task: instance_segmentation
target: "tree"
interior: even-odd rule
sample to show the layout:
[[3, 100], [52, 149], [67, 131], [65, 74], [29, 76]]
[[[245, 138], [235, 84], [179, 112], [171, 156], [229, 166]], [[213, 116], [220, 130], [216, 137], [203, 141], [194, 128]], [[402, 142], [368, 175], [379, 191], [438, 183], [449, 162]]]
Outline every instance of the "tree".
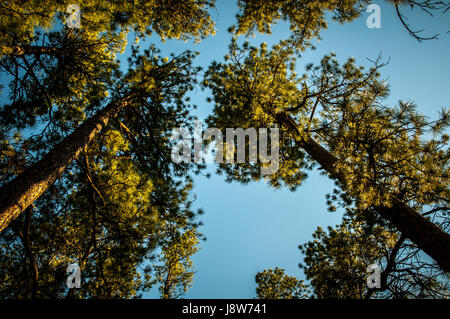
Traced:
[[[161, 90], [150, 90], [148, 95], [151, 105], [142, 102], [137, 106], [140, 117], [126, 117], [122, 115], [92, 138], [92, 142], [82, 152], [49, 193], [35, 204], [37, 210], [33, 216], [31, 249], [26, 248], [26, 243], [19, 242], [22, 226], [7, 228], [4, 236], [5, 251], [4, 268], [5, 284], [13, 284], [14, 289], [6, 288], [2, 291], [10, 291], [6, 296], [27, 296], [28, 292], [21, 293], [22, 289], [27, 289], [16, 276], [7, 281], [12, 275], [17, 276], [17, 267], [26, 265], [20, 258], [20, 266], [10, 261], [22, 255], [24, 250], [40, 251], [41, 259], [36, 262], [39, 273], [38, 290], [32, 293], [39, 297], [55, 297], [65, 293], [65, 267], [68, 262], [78, 262], [82, 270], [84, 280], [83, 291], [79, 291], [79, 297], [129, 297], [150, 287], [151, 280], [142, 281], [136, 267], [150, 258], [149, 253], [159, 245], [167, 230], [167, 222], [174, 227], [196, 227], [194, 220], [195, 215], [189, 208], [188, 191], [192, 187], [188, 175], [184, 181], [175, 175], [184, 176], [187, 166], [170, 167], [166, 157], [170, 156], [171, 144], [167, 137], [173, 128], [184, 120], [185, 115], [181, 110], [186, 107], [183, 103], [184, 84], [175, 79], [181, 74], [174, 71], [172, 75], [165, 73], [163, 83], [155, 77], [152, 84], [165, 87]], [[146, 65], [149, 75], [152, 63], [156, 74], [160, 61], [150, 57], [156, 51], [148, 52], [148, 57], [140, 57], [138, 63]], [[185, 64], [185, 71], [189, 70], [189, 52], [173, 59]], [[121, 79], [137, 78], [135, 73], [129, 74]], [[59, 283], [55, 292], [54, 281]], [[66, 152], [58, 155], [68, 156]], [[50, 239], [53, 245], [48, 245]]]
[[[130, 87], [125, 88], [126, 92], [122, 94], [91, 118], [87, 120], [72, 133], [56, 146], [37, 163], [27, 168], [21, 175], [2, 187], [0, 230], [4, 229], [11, 221], [43, 193], [61, 174], [72, 161], [77, 158], [88, 145], [99, 131], [107, 124], [109, 120], [116, 117], [118, 112], [136, 102], [142, 103], [147, 98], [151, 98], [152, 92], [161, 90], [152, 86], [163, 78], [151, 78], [150, 72], [151, 68], [156, 76], [163, 76], [165, 81], [174, 77], [183, 77], [187, 75], [174, 72], [176, 63], [186, 63], [192, 57], [188, 51], [187, 53], [176, 59], [159, 69], [157, 65], [153, 67], [147, 57], [139, 57], [140, 67], [148, 70], [145, 76], [138, 77], [141, 70], [130, 72], [122, 81], [129, 81]], [[187, 67], [180, 72], [192, 72]], [[132, 91], [140, 90], [139, 97]], [[172, 78], [173, 83], [177, 83], [178, 79]], [[183, 91], [182, 85], [178, 87]], [[138, 81], [134, 85], [132, 81]]]
[[[190, 208], [191, 171], [197, 172], [203, 165], [171, 163], [169, 134], [173, 128], [188, 124], [190, 106], [186, 93], [194, 87], [199, 69], [192, 65], [193, 52], [162, 58], [154, 45], [143, 51], [137, 43], [155, 32], [162, 40], [171, 38], [200, 40], [215, 31], [208, 12], [215, 2], [194, 0], [172, 1], [82, 1], [81, 29], [64, 26], [68, 1], [27, 1], [11, 0], [0, 3], [0, 73], [9, 83], [6, 93], [10, 100], [0, 108], [0, 186], [1, 275], [4, 297], [110, 297], [136, 296], [140, 290], [150, 288], [152, 281], [147, 270], [142, 279], [137, 267], [145, 262], [154, 262], [151, 252], [165, 243], [163, 239], [176, 229], [180, 234], [196, 228], [195, 214]], [[298, 78], [294, 73], [294, 50], [304, 50], [326, 25], [324, 15], [333, 11], [342, 23], [358, 17], [364, 1], [279, 2], [239, 1], [243, 10], [234, 29], [237, 34], [270, 30], [270, 24], [281, 18], [289, 19], [293, 36], [271, 50], [240, 47], [233, 40], [229, 57], [233, 62], [212, 65], [203, 83], [212, 89], [217, 106], [209, 124], [249, 127], [280, 127], [281, 133], [282, 168], [269, 179], [274, 186], [285, 184], [294, 190], [306, 176], [305, 170], [318, 163], [356, 203], [358, 208], [377, 212], [436, 260], [444, 270], [449, 270], [449, 235], [427, 219], [448, 208], [447, 135], [443, 134], [449, 115], [443, 111], [442, 119], [430, 123], [415, 112], [411, 104], [403, 103], [395, 110], [380, 105], [388, 89], [378, 79], [378, 65], [365, 73], [351, 61], [340, 67], [330, 55], [317, 68], [310, 67], [309, 74]], [[76, 261], [80, 263], [87, 284], [77, 296], [65, 290], [63, 264]], [[243, 181], [261, 178], [259, 164], [220, 167], [234, 178]], [[124, 73], [117, 59], [133, 35], [136, 41], [131, 47], [128, 70]], [[426, 137], [429, 132], [437, 134], [432, 138]], [[125, 279], [116, 280], [117, 273]]]
[[[281, 20], [289, 22], [291, 34], [286, 43], [302, 51], [313, 44], [312, 41], [320, 38], [320, 34], [322, 30], [326, 29], [328, 25], [326, 16], [329, 12], [333, 20], [342, 24], [350, 22], [358, 18], [365, 12], [366, 8], [372, 1], [368, 0], [320, 1], [304, 1], [298, 0], [292, 1], [284, 0], [280, 1], [274, 0], [269, 1], [259, 0], [238, 0], [240, 11], [237, 17], [237, 23], [230, 29], [238, 35], [243, 34], [249, 35], [257, 32], [271, 34], [271, 26]], [[406, 19], [400, 12], [400, 7], [408, 6], [412, 9], [417, 9], [432, 16], [434, 14], [439, 13], [444, 14], [448, 12], [450, 4], [444, 1], [434, 1], [424, 0], [420, 1], [406, 0], [385, 0], [389, 3], [394, 5], [396, 14], [409, 34], [419, 41], [434, 39], [438, 39], [438, 34], [430, 37], [423, 37], [418, 34], [424, 30], [413, 31], [405, 21]]]
[[[269, 51], [263, 43], [259, 49], [244, 43], [240, 48], [234, 40], [223, 63], [214, 62], [206, 73], [203, 85], [211, 89], [215, 105], [214, 112], [208, 119], [208, 125], [222, 129], [229, 127], [279, 127], [280, 169], [266, 178], [275, 188], [284, 184], [292, 189], [296, 188], [306, 176], [306, 171], [317, 163], [320, 169], [334, 179], [340, 188], [353, 198], [359, 208], [364, 209], [371, 207], [429, 255], [447, 272], [450, 268], [450, 254], [447, 248], [450, 243], [450, 236], [430, 220], [421, 215], [430, 206], [438, 210], [448, 211], [448, 168], [449, 152], [445, 148], [449, 138], [444, 129], [449, 125], [448, 111], [443, 110], [439, 120], [430, 122], [416, 112], [412, 103], [401, 102], [398, 108], [390, 108], [381, 104], [388, 93], [388, 87], [380, 78], [379, 70], [382, 65], [379, 61], [374, 61], [374, 66], [365, 72], [363, 67], [356, 67], [352, 58], [340, 66], [333, 53], [324, 57], [319, 66], [307, 65], [307, 73], [299, 76], [294, 72], [295, 62], [292, 49], [279, 44]], [[226, 173], [229, 178], [244, 182], [261, 179], [260, 163], [250, 163], [248, 159], [244, 164], [220, 165], [219, 170]]]
[[262, 272], [256, 273], [255, 280], [257, 284], [256, 292], [259, 299], [296, 299], [307, 298], [309, 294], [307, 287], [303, 282], [303, 280], [299, 280], [294, 277], [286, 275], [284, 269], [277, 268], [273, 269], [267, 269]]
[[175, 299], [180, 297], [185, 294], [192, 285], [194, 274], [193, 267], [193, 263], [190, 258], [200, 249], [197, 246], [199, 242], [196, 232], [191, 230], [189, 230], [181, 234], [177, 233], [172, 235], [170, 239], [163, 245], [160, 259], [161, 265], [155, 265], [155, 272], [156, 280], [160, 283], [160, 287], [159, 287], [161, 298], [166, 299]]
[[428, 1], [398, 0], [386, 0], [394, 5], [397, 16], [404, 27], [410, 35], [420, 42], [424, 40], [430, 40], [438, 38], [439, 34], [434, 34], [436, 35], [425, 37], [418, 34], [425, 30], [412, 30], [410, 26], [406, 22], [406, 18], [401, 12], [400, 7], [405, 6], [409, 6], [411, 10], [418, 9], [426, 13], [431, 16], [437, 11], [441, 11], [442, 13], [446, 13], [450, 8], [450, 4], [443, 1]]
[[[140, 266], [154, 263], [153, 251], [162, 245], [169, 232], [197, 229], [196, 213], [191, 210], [189, 194], [193, 184], [188, 172], [195, 165], [173, 164], [169, 161], [172, 143], [169, 139], [172, 129], [190, 120], [189, 112], [190, 106], [185, 94], [193, 86], [198, 68], [192, 66], [193, 52], [163, 58], [153, 45], [142, 52], [134, 44], [129, 60], [129, 71], [124, 73], [120, 72], [117, 56], [126, 44], [126, 32], [130, 28], [141, 38], [155, 31], [163, 38], [200, 38], [213, 31], [211, 22], [205, 10], [212, 2], [183, 1], [168, 11], [161, 5], [149, 10], [153, 3], [147, 1], [138, 9], [127, 1], [115, 2], [116, 6], [106, 7], [101, 0], [83, 4], [82, 29], [55, 28], [47, 31], [41, 28], [63, 21], [66, 4], [59, 1], [35, 2], [21, 6], [19, 1], [9, 1], [1, 4], [2, 50], [0, 60], [1, 71], [10, 79], [10, 102], [2, 107], [0, 114], [2, 147], [1, 151], [2, 189], [1, 206], [13, 209], [2, 215], [0, 272], [2, 297], [51, 298], [61, 297], [102, 298], [136, 297], [153, 286], [150, 271], [139, 271]], [[65, 287], [67, 263], [79, 263], [83, 280], [82, 288], [76, 292]], [[19, 210], [12, 198], [21, 198]], [[116, 16], [128, 10], [125, 16]]]
[[[344, 221], [334, 227], [329, 227], [325, 230], [319, 226], [313, 234], [312, 240], [299, 246], [304, 261], [299, 265], [306, 276], [307, 282], [299, 281], [305, 297], [324, 299], [349, 299], [388, 298], [401, 299], [434, 298], [448, 298], [450, 294], [450, 283], [447, 275], [412, 243], [388, 224], [369, 211], [361, 211], [346, 202], [345, 195], [337, 191], [327, 196], [329, 209], [334, 211], [338, 205], [345, 209]], [[289, 298], [294, 283], [298, 281], [295, 277], [286, 276], [282, 270], [275, 268], [275, 272], [270, 269], [257, 274], [257, 293], [259, 298], [265, 298], [276, 293], [279, 298]], [[369, 288], [367, 283], [369, 276], [374, 274], [368, 267], [374, 265], [379, 267], [379, 287]], [[446, 230], [449, 226], [449, 218], [444, 214], [440, 214], [437, 218], [440, 222], [440, 226]]]
[[[347, 10], [348, 11], [342, 10], [341, 3], [335, 8], [336, 4], [329, 6], [318, 7], [319, 13], [316, 15], [309, 11], [313, 10], [308, 7], [301, 11], [300, 16], [291, 16], [291, 23], [295, 22], [292, 28], [294, 31], [299, 29], [302, 25], [303, 30], [308, 32], [300, 32], [298, 39], [304, 40], [308, 40], [314, 36], [318, 31], [325, 26], [323, 21], [323, 15], [326, 10], [337, 10], [339, 13], [338, 19], [342, 21], [350, 20], [357, 16], [357, 11], [353, 7], [357, 2], [353, 2], [346, 6]], [[414, 223], [426, 227], [428, 224], [429, 233], [438, 233], [438, 230], [434, 228], [419, 217], [414, 215], [411, 211], [408, 213], [408, 207], [401, 207], [401, 218], [407, 217], [414, 219]], [[4, 218], [1, 218], [7, 223], [12, 218], [19, 212], [25, 208], [28, 204], [24, 203], [24, 207], [20, 208], [9, 208], [10, 204], [4, 207]], [[305, 22], [306, 18], [305, 19], [304, 13], [311, 17], [317, 16], [321, 18], [314, 22], [313, 26], [309, 26], [308, 24], [303, 25], [299, 22], [301, 21]], [[422, 243], [420, 244], [432, 254], [431, 250], [432, 248], [430, 243], [426, 243], [426, 238], [421, 238]], [[241, 29], [243, 28], [249, 31], [256, 26], [245, 26], [247, 25], [240, 20]], [[273, 20], [280, 17], [279, 15], [274, 15], [276, 16], [271, 17], [268, 22], [265, 22], [266, 25], [270, 25]], [[313, 145], [308, 145], [305, 147], [309, 148], [311, 152], [315, 149], [319, 153], [321, 152]], [[391, 212], [380, 209], [380, 212], [382, 212], [387, 216], [391, 216]], [[269, 31], [268, 26], [260, 30], [265, 31]], [[284, 8], [285, 14], [292, 11]], [[397, 203], [396, 207], [399, 208], [401, 205], [401, 203]], [[262, 20], [263, 16], [256, 20], [258, 21]], [[40, 185], [44, 187], [37, 187], [40, 188], [45, 189], [45, 185]], [[406, 230], [403, 231], [409, 231], [412, 236], [413, 231]], [[440, 237], [444, 238], [443, 234], [441, 234]], [[313, 143], [303, 143], [306, 144], [315, 144]], [[278, 12], [276, 8], [274, 12]], [[241, 32], [242, 34], [242, 29], [237, 33]], [[312, 30], [317, 30], [313, 32], [310, 32]], [[24, 194], [24, 190], [20, 193]], [[252, 12], [255, 10], [249, 10]], [[13, 210], [8, 212], [7, 210]], [[292, 19], [295, 17], [297, 19]], [[27, 187], [28, 189], [31, 187]]]
[[[123, 95], [124, 87], [108, 81], [114, 71], [118, 71], [118, 63], [114, 56], [124, 48], [126, 32], [131, 27], [138, 38], [143, 37], [155, 31], [163, 38], [185, 38], [193, 37], [200, 39], [213, 31], [213, 25], [204, 9], [212, 6], [213, 2], [184, 1], [167, 12], [162, 2], [158, 5], [146, 2], [139, 9], [126, 1], [120, 2], [111, 8], [105, 7], [104, 2], [92, 1], [80, 7], [83, 13], [83, 28], [79, 31], [65, 28], [48, 34], [49, 45], [37, 46], [29, 43], [41, 41], [45, 43], [47, 34], [42, 35], [36, 28], [49, 26], [56, 19], [63, 20], [66, 4], [50, 1], [49, 6], [33, 2], [28, 6], [21, 6], [17, 1], [11, 1], [2, 6], [0, 13], [7, 17], [0, 28], [4, 34], [3, 69], [13, 76], [11, 91], [13, 103], [5, 109], [5, 118], [8, 123], [7, 128], [14, 124], [13, 116], [19, 110], [28, 115], [18, 128], [22, 129], [34, 125], [37, 117], [48, 112], [47, 127], [64, 123], [62, 130], [66, 133], [71, 125], [78, 125], [85, 117], [84, 111], [97, 110], [111, 90], [117, 93], [122, 90], [105, 109], [99, 112], [76, 131], [75, 136], [69, 137], [59, 146], [59, 154], [66, 153], [65, 157], [54, 158], [58, 153], [55, 149], [44, 161], [56, 164], [45, 172], [41, 170], [44, 165], [29, 168], [26, 175], [2, 190], [9, 195], [0, 199], [1, 207], [0, 230], [4, 229], [12, 220], [46, 190], [69, 164], [89, 142], [102, 126], [129, 102], [131, 95], [131, 88]], [[61, 139], [58, 135], [53, 137], [53, 143], [46, 143], [46, 149], [51, 150], [55, 140]], [[49, 77], [40, 80], [36, 68]], [[58, 105], [56, 124], [51, 113]], [[75, 139], [78, 144], [71, 149], [61, 150], [73, 143]], [[46, 63], [41, 60], [41, 55], [47, 55], [51, 58]], [[133, 89], [149, 88], [149, 82]], [[29, 180], [37, 172], [41, 173], [37, 180]], [[140, 81], [149, 80], [149, 75], [145, 76], [141, 75]], [[32, 61], [28, 60], [27, 55], [32, 55]], [[63, 108], [66, 104], [70, 105], [67, 109]], [[26, 17], [26, 23], [20, 21]], [[8, 198], [13, 194], [15, 198]]]
[[[377, 298], [448, 298], [450, 293], [448, 279], [443, 271], [431, 263], [417, 247], [397, 232], [390, 230], [388, 226], [381, 224], [376, 221], [369, 221], [365, 219], [360, 211], [349, 210], [347, 216], [342, 223], [325, 231], [319, 227], [313, 234], [313, 240], [299, 246], [305, 260], [301, 265], [314, 293], [315, 298], [350, 298], [354, 299]], [[367, 285], [367, 279], [370, 274], [367, 270], [368, 266], [374, 264], [381, 268], [380, 277], [380, 288], [369, 289]]]
[[[156, 76], [151, 83], [163, 86], [163, 90], [149, 90], [148, 101], [135, 106], [141, 113], [127, 117], [122, 114], [97, 134], [91, 137], [91, 143], [85, 145], [77, 158], [62, 174], [62, 178], [35, 203], [31, 235], [22, 236], [20, 231], [23, 227], [21, 221], [2, 232], [4, 247], [3, 274], [6, 296], [30, 296], [45, 297], [60, 297], [66, 294], [65, 281], [65, 267], [68, 262], [77, 262], [83, 272], [83, 289], [76, 296], [104, 298], [133, 296], [150, 288], [152, 282], [148, 274], [142, 279], [137, 269], [143, 262], [151, 262], [151, 251], [160, 245], [169, 228], [196, 228], [195, 215], [189, 208], [188, 194], [191, 187], [190, 178], [185, 173], [189, 166], [181, 165], [174, 167], [167, 160], [172, 146], [167, 137], [173, 128], [185, 119], [183, 99], [186, 86], [175, 79], [182, 74], [173, 69], [172, 75], [165, 73], [163, 83]], [[17, 270], [29, 264], [20, 258], [25, 250], [35, 254], [39, 251], [40, 259], [32, 263], [40, 270], [36, 289], [19, 283], [28, 280], [29, 272], [17, 274]], [[147, 57], [140, 57], [138, 62], [157, 73], [159, 60], [152, 59], [150, 51]], [[189, 53], [174, 58], [170, 65], [174, 66], [175, 61], [184, 61], [184, 70], [189, 71]], [[70, 152], [58, 152], [56, 147], [52, 153], [66, 157]], [[122, 81], [136, 77], [136, 73], [130, 73]], [[32, 237], [29, 245], [20, 238]], [[35, 171], [35, 175], [41, 174], [44, 169]], [[184, 180], [176, 176], [185, 176]], [[156, 63], [152, 68], [149, 63]], [[49, 239], [53, 244], [48, 246]], [[74, 139], [79, 143], [81, 139]]]

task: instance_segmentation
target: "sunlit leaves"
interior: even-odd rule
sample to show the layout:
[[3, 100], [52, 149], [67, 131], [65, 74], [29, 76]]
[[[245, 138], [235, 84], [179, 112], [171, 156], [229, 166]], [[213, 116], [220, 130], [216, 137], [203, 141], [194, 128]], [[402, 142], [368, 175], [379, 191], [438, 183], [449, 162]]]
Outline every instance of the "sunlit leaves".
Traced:
[[271, 33], [271, 26], [275, 24], [280, 20], [289, 21], [291, 34], [288, 41], [297, 49], [303, 50], [311, 44], [311, 39], [320, 39], [320, 31], [327, 28], [326, 14], [332, 13], [334, 19], [342, 23], [351, 21], [358, 17], [366, 1], [353, 0], [339, 1], [280, 1], [276, 0], [270, 1], [263, 0], [253, 1], [241, 0], [238, 2], [242, 12], [238, 15], [238, 21], [237, 26], [233, 27], [237, 34], [252, 34], [256, 31], [266, 33]]
[[[144, 49], [132, 45], [128, 68], [124, 73], [117, 58], [124, 50], [130, 30], [140, 39], [155, 33], [164, 39], [175, 38], [200, 40], [214, 31], [208, 11], [214, 1], [169, 1], [85, 1], [81, 4], [81, 28], [69, 29], [64, 24], [68, 1], [35, 1], [22, 5], [22, 1], [4, 1], [0, 6], [0, 28], [2, 47], [0, 62], [1, 73], [10, 81], [8, 96], [11, 101], [2, 107], [0, 116], [2, 146], [0, 155], [3, 183], [20, 173], [27, 160], [29, 165], [53, 148], [63, 138], [77, 129], [85, 119], [97, 113], [112, 101], [123, 96], [134, 96], [133, 103], [109, 120], [108, 127], [101, 131], [78, 159], [69, 166], [61, 177], [33, 206], [33, 217], [28, 223], [22, 215], [1, 234], [2, 252], [0, 277], [2, 297], [30, 297], [51, 298], [62, 297], [131, 298], [149, 290], [154, 284], [151, 271], [146, 268], [154, 263], [154, 250], [165, 243], [169, 233], [194, 231], [198, 225], [190, 196], [192, 185], [189, 169], [199, 165], [173, 165], [170, 159], [170, 131], [190, 120], [187, 92], [193, 88], [199, 68], [191, 66], [195, 53], [187, 52], [164, 58], [154, 46]], [[82, 287], [78, 292], [68, 291], [65, 285], [65, 266], [75, 262], [80, 265], [83, 280]], [[38, 269], [37, 284], [32, 284], [32, 268]], [[26, 246], [23, 240], [24, 236], [31, 237]], [[30, 250], [35, 261], [27, 260]]]
[[[318, 226], [313, 235], [313, 239], [299, 247], [304, 257], [304, 262], [300, 265], [304, 272], [312, 290], [314, 298], [340, 298], [344, 299], [389, 298], [447, 298], [449, 294], [449, 282], [444, 273], [435, 265], [429, 264], [427, 258], [415, 246], [393, 231], [389, 231], [386, 226], [368, 221], [366, 217], [372, 217], [361, 211], [349, 209], [349, 214], [340, 225], [329, 227], [325, 230]], [[376, 289], [367, 289], [367, 279], [370, 274], [367, 270], [368, 266], [374, 264], [380, 266], [380, 286]]]
[[287, 275], [284, 270], [276, 267], [275, 269], [266, 269], [262, 272], [256, 273], [255, 280], [257, 284], [256, 292], [259, 299], [299, 299], [308, 298], [310, 293], [308, 286], [303, 281], [291, 276]]
[[178, 298], [185, 294], [192, 285], [194, 275], [193, 264], [191, 258], [199, 249], [198, 245], [199, 241], [196, 232], [191, 230], [189, 230], [181, 234], [172, 234], [173, 238], [166, 243], [163, 247], [160, 259], [161, 265], [155, 266], [156, 278], [160, 285], [160, 292], [161, 298], [168, 299]]
[[[301, 101], [302, 90], [297, 87], [302, 79], [297, 78], [294, 69], [295, 61], [292, 57], [292, 51], [281, 46], [276, 46], [273, 50], [269, 50], [264, 43], [260, 48], [251, 47], [245, 43], [240, 48], [234, 40], [224, 63], [213, 63], [205, 75], [203, 85], [211, 90], [215, 104], [214, 113], [208, 119], [208, 125], [222, 129], [229, 127], [256, 128], [279, 127], [281, 131], [280, 135], [281, 165], [278, 171], [268, 177], [271, 184], [276, 187], [280, 186], [284, 183], [290, 187], [294, 188], [300, 184], [305, 175], [301, 168], [305, 166], [302, 160], [304, 153], [297, 147], [295, 139], [292, 135], [277, 123], [276, 114], [284, 111]], [[220, 170], [226, 172], [228, 176], [246, 182], [250, 179], [260, 179], [260, 162], [253, 164], [248, 162], [244, 164], [228, 165], [221, 165]], [[304, 113], [307, 107], [297, 110], [297, 114]]]

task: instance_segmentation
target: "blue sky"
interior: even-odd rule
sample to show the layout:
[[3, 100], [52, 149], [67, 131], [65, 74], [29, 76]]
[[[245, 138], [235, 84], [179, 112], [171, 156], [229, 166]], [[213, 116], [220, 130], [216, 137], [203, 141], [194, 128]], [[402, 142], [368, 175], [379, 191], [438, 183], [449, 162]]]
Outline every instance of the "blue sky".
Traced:
[[[319, 226], [324, 227], [340, 223], [342, 212], [328, 213], [325, 203], [325, 194], [332, 191], [333, 184], [330, 180], [313, 171], [304, 184], [295, 193], [286, 189], [274, 190], [262, 182], [248, 184], [226, 183], [223, 176], [213, 175], [209, 179], [203, 176], [195, 177], [196, 208], [203, 208], [206, 214], [200, 217], [204, 224], [200, 229], [209, 239], [200, 243], [201, 249], [193, 259], [197, 271], [193, 286], [184, 298], [254, 298], [256, 285], [254, 281], [255, 274], [264, 269], [276, 267], [285, 268], [287, 273], [300, 278], [305, 278], [297, 264], [303, 260], [297, 245], [311, 240], [313, 231]], [[405, 7], [404, 12], [414, 29], [425, 29], [424, 36], [441, 32], [440, 39], [420, 43], [409, 35], [396, 16], [394, 8], [383, 1], [377, 1], [381, 8], [381, 29], [368, 29], [365, 23], [369, 13], [350, 24], [342, 25], [330, 22], [329, 29], [322, 33], [322, 39], [317, 45], [317, 50], [305, 52], [298, 61], [297, 70], [301, 75], [307, 63], [320, 61], [324, 54], [334, 51], [342, 62], [352, 55], [358, 64], [370, 65], [369, 59], [376, 59], [380, 53], [386, 61], [390, 57], [390, 63], [381, 70], [382, 76], [386, 77], [391, 89], [391, 94], [386, 103], [393, 106], [400, 100], [411, 100], [417, 103], [419, 111], [431, 118], [436, 118], [439, 110], [447, 106], [450, 99], [450, 81], [448, 75], [450, 68], [450, 33], [445, 33], [449, 28], [449, 15], [432, 18], [413, 12]], [[196, 62], [206, 68], [213, 60], [221, 61], [227, 50], [231, 36], [225, 31], [235, 20], [237, 9], [235, 1], [218, 0], [212, 15], [217, 24], [217, 34], [197, 45], [175, 41], [160, 43], [154, 37], [147, 42], [157, 43], [163, 54], [190, 49], [201, 52]], [[289, 31], [285, 22], [273, 28], [272, 36], [258, 35], [250, 40], [255, 46], [264, 41], [271, 45], [286, 37]], [[192, 102], [198, 105], [197, 115], [203, 119], [211, 112], [213, 105], [205, 102], [209, 92], [198, 89], [192, 95]], [[158, 294], [155, 288], [146, 298], [157, 298]]]

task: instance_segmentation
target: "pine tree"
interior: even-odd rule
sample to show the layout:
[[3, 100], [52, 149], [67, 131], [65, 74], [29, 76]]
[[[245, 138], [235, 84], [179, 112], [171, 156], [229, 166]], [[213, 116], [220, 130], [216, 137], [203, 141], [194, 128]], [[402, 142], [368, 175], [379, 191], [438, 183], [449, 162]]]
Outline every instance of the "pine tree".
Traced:
[[[355, 65], [353, 58], [341, 66], [332, 53], [324, 57], [319, 66], [307, 65], [307, 72], [299, 77], [295, 72], [295, 61], [292, 48], [276, 44], [271, 51], [263, 43], [260, 48], [250, 47], [246, 42], [240, 47], [234, 41], [223, 63], [213, 63], [205, 75], [204, 86], [211, 89], [215, 105], [214, 114], [209, 117], [209, 126], [221, 129], [228, 127], [278, 127], [280, 131], [280, 167], [276, 173], [266, 177], [275, 188], [284, 184], [294, 190], [306, 176], [306, 170], [315, 165], [336, 181], [339, 187], [349, 195], [361, 209], [372, 208], [440, 264], [443, 270], [448, 271], [450, 267], [450, 255], [447, 248], [450, 243], [450, 236], [429, 219], [422, 215], [429, 206], [437, 210], [448, 211], [448, 168], [449, 152], [445, 149], [448, 139], [445, 129], [449, 123], [448, 112], [444, 109], [439, 120], [432, 122], [426, 121], [425, 117], [416, 112], [412, 103], [401, 102], [397, 109], [383, 105], [383, 99], [388, 95], [388, 87], [380, 78], [379, 70], [382, 66], [378, 60], [368, 71]], [[261, 179], [260, 164], [248, 162], [244, 164], [221, 165], [220, 170], [225, 172], [230, 179], [246, 182]]]
[[[160, 2], [143, 1], [137, 6], [127, 1], [116, 2], [90, 1], [81, 4], [82, 18], [80, 29], [64, 27], [68, 2], [54, 1], [39, 2], [7, 1], [0, 6], [0, 29], [1, 39], [0, 64], [2, 75], [10, 81], [7, 93], [11, 100], [1, 108], [1, 190], [2, 221], [0, 271], [2, 297], [53, 298], [58, 297], [79, 298], [94, 297], [98, 298], [135, 297], [151, 288], [154, 282], [152, 275], [155, 249], [164, 245], [168, 233], [192, 231], [197, 228], [196, 213], [190, 209], [192, 181], [189, 172], [198, 165], [172, 164], [170, 158], [172, 143], [169, 138], [172, 129], [188, 122], [190, 105], [186, 93], [193, 87], [198, 69], [192, 65], [193, 52], [162, 58], [154, 45], [141, 51], [137, 44], [132, 45], [128, 71], [121, 72], [117, 56], [124, 50], [130, 30], [138, 40], [155, 33], [162, 38], [201, 39], [214, 31], [207, 10], [213, 2], [182, 1], [168, 9]], [[83, 282], [81, 290], [68, 290], [66, 286], [66, 264], [79, 263]]]

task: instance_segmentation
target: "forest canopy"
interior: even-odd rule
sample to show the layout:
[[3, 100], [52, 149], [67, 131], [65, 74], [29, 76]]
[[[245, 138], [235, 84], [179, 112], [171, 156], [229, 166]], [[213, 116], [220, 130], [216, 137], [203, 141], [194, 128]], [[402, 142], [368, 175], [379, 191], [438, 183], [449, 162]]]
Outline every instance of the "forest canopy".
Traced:
[[[206, 89], [212, 110], [205, 122], [211, 128], [272, 128], [278, 131], [279, 167], [273, 174], [261, 175], [262, 161], [227, 162], [216, 165], [227, 180], [243, 183], [265, 180], [272, 187], [299, 191], [310, 170], [317, 169], [335, 182], [335, 189], [326, 199], [329, 210], [344, 209], [343, 223], [326, 231], [319, 227], [310, 242], [300, 245], [307, 282], [287, 275], [282, 268], [267, 269], [255, 276], [258, 298], [441, 298], [449, 296], [447, 273], [450, 269], [448, 133], [450, 114], [445, 108], [434, 121], [420, 113], [411, 101], [388, 106], [389, 86], [382, 72], [387, 62], [380, 57], [368, 68], [359, 65], [353, 57], [339, 63], [334, 52], [324, 56], [318, 64], [307, 64], [304, 73], [298, 74], [303, 52], [314, 49], [330, 19], [344, 25], [362, 16], [370, 0], [277, 1], [239, 0], [237, 18], [229, 23], [230, 42], [228, 53], [202, 69], [195, 57], [200, 53], [189, 50], [165, 57], [151, 39], [200, 42], [216, 33], [214, 0], [87, 1], [35, 1], [5, 0], [0, 5], [0, 298], [137, 298], [158, 286], [160, 298], [181, 298], [194, 281], [195, 268], [191, 258], [198, 251], [205, 236], [200, 232], [202, 210], [193, 210], [194, 194], [193, 175], [205, 172], [205, 163], [175, 162], [170, 158], [176, 141], [170, 138], [173, 130], [185, 126], [192, 132], [193, 110], [189, 95], [193, 90]], [[446, 14], [450, 8], [447, 1], [386, 0], [409, 36], [421, 41], [440, 41], [438, 34], [425, 35], [407, 21], [404, 11], [407, 7], [431, 14]], [[249, 44], [248, 38], [260, 34], [271, 34], [274, 24], [283, 21], [289, 25], [290, 35], [273, 46]], [[84, 277], [80, 289], [67, 289], [67, 264], [78, 263]], [[366, 286], [367, 266], [376, 263], [382, 266], [381, 286], [373, 290]], [[76, 2], [79, 15], [67, 8]], [[224, 155], [231, 145], [223, 144]], [[70, 19], [80, 19], [75, 26]]]

